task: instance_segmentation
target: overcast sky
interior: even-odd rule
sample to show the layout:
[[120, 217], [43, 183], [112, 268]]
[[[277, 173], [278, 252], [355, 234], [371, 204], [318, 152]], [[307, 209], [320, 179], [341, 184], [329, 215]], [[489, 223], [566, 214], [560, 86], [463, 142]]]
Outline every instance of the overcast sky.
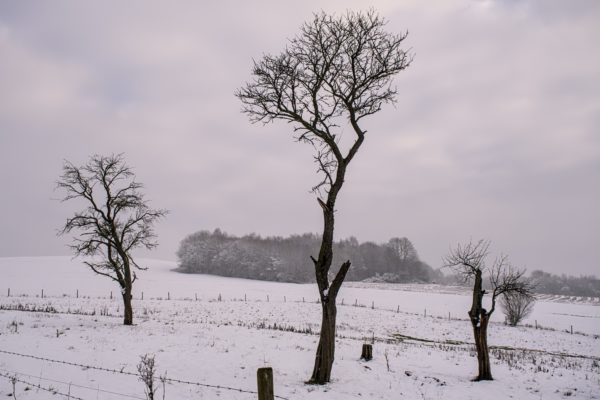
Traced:
[[374, 7], [388, 20], [387, 30], [398, 33], [409, 30], [406, 46], [416, 54], [412, 65], [397, 76], [398, 101], [364, 122], [369, 136], [349, 169], [337, 206], [336, 238], [355, 236], [360, 240], [382, 242], [394, 236], [410, 238], [423, 260], [437, 268], [450, 245], [470, 239], [490, 238], [494, 252], [506, 252], [515, 265], [557, 273], [584, 274], [600, 273], [600, 2], [596, 0], [491, 1], [447, 0], [437, 2], [409, 1], [185, 1], [70, 1], [6, 1], [0, 3], [0, 256], [69, 255], [65, 239], [56, 237], [56, 231], [75, 210], [75, 204], [60, 203], [54, 189], [64, 158], [80, 165], [92, 154], [124, 153], [154, 206], [171, 210], [171, 214], [157, 226], [160, 244], [150, 257], [173, 259], [180, 240], [191, 232], [218, 227], [233, 234], [285, 235], [322, 230], [320, 209], [310, 189], [318, 180], [310, 146], [293, 141], [290, 124], [250, 125], [233, 93], [250, 78], [252, 59], [267, 53], [278, 53], [314, 11], [337, 12]]

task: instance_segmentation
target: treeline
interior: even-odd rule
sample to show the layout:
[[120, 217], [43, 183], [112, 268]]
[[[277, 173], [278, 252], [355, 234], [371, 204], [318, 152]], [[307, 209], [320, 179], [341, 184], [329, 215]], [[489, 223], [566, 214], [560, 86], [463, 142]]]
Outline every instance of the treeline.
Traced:
[[[585, 276], [556, 275], [539, 270], [535, 270], [530, 273], [529, 278], [534, 285], [533, 292], [541, 294], [592, 297], [600, 297], [600, 280], [593, 275]], [[448, 273], [442, 269], [438, 269], [439, 274], [436, 277], [436, 282], [444, 285], [465, 286], [471, 286], [461, 276], [453, 273]], [[486, 276], [484, 283], [485, 288], [489, 290], [489, 283]]]
[[559, 276], [539, 270], [536, 270], [531, 273], [531, 278], [536, 286], [535, 291], [538, 293], [575, 296], [600, 297], [600, 280], [593, 276], [582, 276], [576, 277], [563, 274]]
[[[263, 280], [302, 283], [314, 281], [314, 267], [309, 256], [317, 257], [321, 239], [320, 235], [314, 234], [293, 235], [289, 237], [262, 237], [256, 234], [237, 237], [217, 229], [212, 232], [204, 230], [192, 234], [183, 239], [177, 252], [179, 263], [177, 271], [187, 273], [198, 273]], [[337, 272], [336, 268], [348, 259], [353, 263], [347, 275], [347, 280], [358, 281], [366, 280], [386, 282], [431, 282], [440, 274], [419, 259], [417, 251], [407, 238], [393, 238], [383, 245], [370, 242], [359, 243], [356, 238], [351, 237], [334, 243], [333, 275]]]

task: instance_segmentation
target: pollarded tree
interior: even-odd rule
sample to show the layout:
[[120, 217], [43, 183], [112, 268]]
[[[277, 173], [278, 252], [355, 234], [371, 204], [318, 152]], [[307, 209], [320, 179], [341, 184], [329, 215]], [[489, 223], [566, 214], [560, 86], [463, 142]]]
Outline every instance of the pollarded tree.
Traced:
[[[243, 110], [253, 122], [269, 123], [275, 120], [282, 120], [293, 124], [297, 141], [311, 144], [315, 150], [314, 158], [322, 179], [313, 189], [323, 213], [324, 226], [320, 250], [317, 258], [312, 257], [322, 308], [322, 324], [313, 372], [309, 382], [323, 384], [329, 381], [334, 358], [336, 319], [336, 297], [350, 266], [350, 261], [343, 262], [333, 280], [329, 282], [329, 272], [332, 264], [335, 203], [343, 184], [348, 166], [363, 143], [366, 133], [362, 125], [363, 119], [380, 111], [383, 105], [395, 101], [396, 90], [392, 85], [393, 76], [408, 67], [412, 58], [401, 46], [407, 34], [395, 35], [384, 30], [386, 21], [373, 10], [366, 12], [350, 12], [338, 17], [323, 13], [315, 14], [313, 20], [303, 24], [298, 35], [290, 40], [284, 51], [277, 56], [267, 55], [253, 64], [253, 80], [237, 91], [236, 95], [244, 104]], [[342, 142], [341, 135], [344, 127], [349, 127], [352, 134]]]
[[122, 155], [101, 156], [93, 155], [88, 163], [82, 166], [76, 166], [66, 160], [63, 166], [63, 173], [56, 186], [66, 192], [63, 201], [78, 199], [82, 200], [86, 207], [67, 220], [59, 234], [63, 235], [74, 231], [78, 232], [70, 246], [76, 256], [92, 256], [83, 262], [96, 273], [116, 281], [120, 285], [124, 306], [124, 325], [133, 325], [133, 312], [131, 302], [133, 284], [137, 277], [135, 270], [147, 269], [134, 262], [131, 251], [139, 247], [151, 249], [157, 246], [153, 225], [156, 220], [166, 215], [168, 211], [151, 209], [141, 192], [142, 184], [136, 182], [133, 171], [125, 163]]
[[[476, 243], [470, 242], [464, 246], [458, 245], [444, 258], [444, 266], [452, 268], [456, 273], [467, 281], [473, 281], [472, 305], [468, 313], [473, 329], [478, 361], [478, 374], [475, 380], [492, 380], [487, 339], [487, 331], [489, 320], [495, 310], [496, 302], [501, 295], [518, 295], [528, 297], [532, 296], [533, 285], [525, 278], [525, 270], [518, 270], [508, 263], [508, 256], [502, 255], [496, 259], [491, 267], [486, 266], [485, 261], [489, 253], [489, 241], [480, 240]], [[491, 306], [489, 310], [483, 307], [483, 299], [486, 292], [483, 288], [483, 273], [488, 273], [491, 290]]]

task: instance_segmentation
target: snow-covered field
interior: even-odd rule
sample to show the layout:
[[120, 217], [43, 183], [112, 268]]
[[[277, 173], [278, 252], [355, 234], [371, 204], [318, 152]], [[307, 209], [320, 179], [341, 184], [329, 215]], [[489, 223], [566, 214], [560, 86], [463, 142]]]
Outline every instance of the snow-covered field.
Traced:
[[[225, 386], [251, 392], [256, 390], [256, 368], [271, 365], [275, 372], [275, 394], [290, 399], [465, 399], [476, 398], [501, 399], [600, 398], [600, 307], [597, 299], [541, 299], [526, 323], [545, 328], [523, 327], [511, 328], [502, 324], [502, 313], [499, 309], [489, 330], [489, 344], [495, 347], [492, 358], [494, 382], [470, 382], [476, 371], [470, 324], [465, 318], [470, 298], [463, 290], [427, 285], [384, 285], [349, 283], [339, 292], [338, 337], [332, 383], [322, 387], [303, 384], [310, 375], [318, 338], [320, 315], [316, 286], [255, 281], [173, 273], [174, 262], [143, 260], [150, 269], [141, 273], [134, 290], [134, 327], [123, 327], [120, 315], [122, 308], [116, 285], [66, 257], [0, 259], [0, 331], [0, 396], [5, 397], [14, 390], [6, 375], [31, 383], [16, 382], [16, 399], [54, 398], [58, 396], [32, 386], [37, 385], [83, 399], [145, 398], [143, 384], [134, 376], [140, 355], [155, 354], [159, 374], [169, 378], [195, 382], [203, 385], [165, 382], [166, 399], [254, 399], [255, 394], [201, 385]], [[358, 360], [364, 340], [374, 341], [374, 360], [366, 362]], [[31, 358], [24, 355], [79, 364], [73, 365]], [[156, 399], [163, 397], [161, 382]], [[116, 372], [90, 368], [99, 366]]]

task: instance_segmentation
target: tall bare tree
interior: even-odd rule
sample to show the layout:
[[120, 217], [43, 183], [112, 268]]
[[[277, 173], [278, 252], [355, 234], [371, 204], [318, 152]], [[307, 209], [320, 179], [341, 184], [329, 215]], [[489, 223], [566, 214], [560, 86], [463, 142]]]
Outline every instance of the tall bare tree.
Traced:
[[120, 285], [124, 306], [124, 325], [133, 325], [133, 312], [131, 302], [133, 284], [137, 277], [135, 270], [146, 270], [132, 259], [131, 251], [139, 247], [151, 249], [157, 246], [156, 237], [153, 228], [154, 221], [168, 214], [166, 210], [150, 208], [141, 191], [143, 185], [135, 181], [135, 177], [131, 168], [126, 165], [121, 154], [108, 156], [93, 155], [84, 166], [76, 166], [66, 160], [63, 166], [63, 173], [56, 185], [66, 193], [62, 200], [66, 201], [76, 199], [82, 200], [86, 207], [67, 220], [59, 234], [63, 235], [75, 231], [79, 234], [74, 237], [70, 246], [76, 256], [92, 256], [83, 262], [96, 273], [116, 281]]
[[[384, 104], [393, 102], [397, 91], [392, 85], [393, 76], [408, 67], [412, 57], [400, 47], [407, 34], [391, 34], [384, 30], [386, 21], [373, 10], [366, 12], [348, 12], [341, 16], [328, 15], [322, 12], [314, 15], [312, 21], [303, 24], [298, 35], [289, 41], [284, 51], [277, 56], [267, 55], [253, 64], [253, 80], [237, 91], [236, 95], [244, 104], [243, 110], [253, 122], [269, 123], [275, 120], [287, 121], [294, 126], [295, 140], [313, 145], [315, 152], [314, 159], [322, 179], [313, 189], [323, 213], [324, 226], [320, 250], [317, 258], [312, 257], [322, 306], [322, 323], [319, 343], [310, 383], [323, 384], [329, 381], [334, 360], [336, 319], [336, 297], [350, 266], [350, 261], [344, 261], [330, 283], [329, 274], [332, 262], [335, 204], [343, 184], [347, 169], [365, 139], [366, 131], [361, 125], [363, 119], [380, 111]], [[351, 137], [342, 139], [343, 127], [350, 127]]]
[[[467, 281], [473, 281], [472, 305], [468, 313], [472, 325], [478, 360], [478, 373], [476, 381], [493, 379], [491, 372], [488, 346], [487, 341], [487, 331], [489, 320], [495, 310], [496, 302], [500, 295], [517, 294], [528, 297], [532, 296], [532, 285], [524, 278], [525, 270], [518, 270], [508, 263], [508, 258], [504, 255], [497, 257], [491, 267], [486, 266], [485, 261], [489, 253], [489, 241], [481, 240], [476, 243], [470, 242], [465, 245], [457, 245], [444, 259], [444, 266], [452, 269]], [[489, 310], [483, 307], [483, 299], [486, 292], [483, 288], [483, 273], [488, 273], [491, 290], [491, 306]]]
[[393, 250], [400, 260], [402, 264], [409, 261], [418, 261], [419, 259], [418, 254], [414, 246], [410, 240], [405, 237], [399, 238], [395, 237], [388, 241], [388, 246], [393, 249]]

